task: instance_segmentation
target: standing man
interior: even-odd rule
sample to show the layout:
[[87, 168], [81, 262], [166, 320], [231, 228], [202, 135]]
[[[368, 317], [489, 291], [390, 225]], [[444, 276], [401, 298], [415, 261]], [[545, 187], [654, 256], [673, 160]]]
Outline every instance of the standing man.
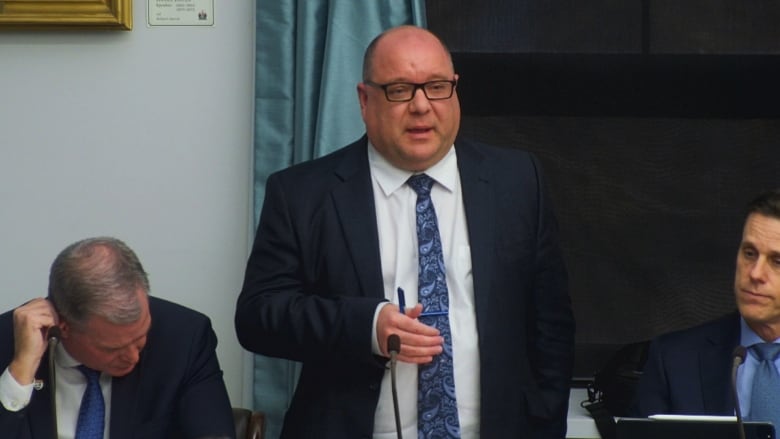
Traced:
[[399, 335], [398, 394], [403, 437], [480, 438], [564, 438], [573, 353], [574, 325], [555, 220], [538, 161], [526, 151], [493, 147], [456, 138], [461, 119], [456, 87], [458, 80], [449, 52], [438, 38], [422, 28], [403, 26], [384, 32], [369, 45], [364, 58], [363, 81], [356, 87], [367, 136], [329, 155], [274, 174], [267, 180], [266, 197], [236, 314], [236, 331], [243, 346], [253, 352], [303, 362], [302, 374], [283, 426], [282, 438], [396, 438], [387, 356], [389, 335]]
[[[739, 345], [748, 348], [744, 363], [738, 370], [737, 383], [741, 412], [746, 420], [772, 421], [777, 429], [780, 425], [780, 413], [776, 408], [763, 413], [764, 394], [776, 405], [780, 397], [780, 378], [777, 371], [780, 358], [769, 358], [766, 364], [762, 364], [762, 350], [780, 351], [780, 250], [780, 188], [761, 194], [748, 205], [741, 242], [737, 251], [734, 291], [738, 311], [699, 326], [660, 336], [651, 343], [647, 361], [637, 389], [635, 415], [640, 416], [663, 414], [735, 415], [734, 397], [731, 387], [731, 371], [735, 349]], [[762, 382], [761, 370], [765, 365], [771, 382]]]
[[[134, 252], [122, 242], [113, 238], [91, 238], [74, 243], [59, 253], [51, 268], [48, 298], [38, 298], [0, 316], [0, 429], [2, 439], [48, 439], [53, 438], [52, 389], [56, 388], [56, 415], [59, 438], [163, 439], [236, 438], [230, 403], [215, 352], [217, 338], [206, 316], [178, 305], [150, 296], [147, 276]], [[47, 336], [55, 326], [60, 331], [60, 342], [53, 351], [56, 384], [50, 382]]]

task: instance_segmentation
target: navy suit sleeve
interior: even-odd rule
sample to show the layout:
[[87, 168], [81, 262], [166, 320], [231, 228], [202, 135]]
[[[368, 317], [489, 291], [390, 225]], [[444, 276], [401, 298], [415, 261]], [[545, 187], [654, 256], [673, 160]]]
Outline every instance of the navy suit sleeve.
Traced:
[[112, 382], [111, 428], [110, 432], [111, 438], [124, 439], [139, 437], [151, 439], [193, 439], [206, 437], [235, 438], [235, 428], [231, 407], [216, 354], [217, 338], [211, 326], [210, 320], [205, 315], [161, 299], [151, 298], [152, 324], [140, 361], [132, 373], [122, 377], [115, 377]]
[[30, 436], [22, 435], [21, 430], [22, 425], [26, 422], [25, 409], [19, 412], [8, 412], [0, 403], [0, 431], [3, 431], [3, 437], [15, 439], [17, 438], [22, 439]]
[[13, 412], [6, 410], [4, 406], [0, 403], [0, 431], [3, 432], [3, 437], [15, 439], [19, 438], [20, 439], [30, 437], [26, 435], [22, 435], [22, 426], [26, 423], [27, 417], [26, 415], [28, 410], [27, 408], [17, 412]]
[[[254, 244], [247, 265], [244, 284], [237, 305], [235, 320], [237, 335], [242, 346], [255, 353], [302, 362], [336, 356], [364, 363], [377, 363], [371, 353], [371, 330], [375, 308], [383, 300], [380, 296], [368, 297], [362, 293], [355, 274], [347, 241], [342, 235], [341, 219], [332, 204], [329, 184], [327, 178], [285, 173], [272, 175], [266, 183], [266, 194]], [[364, 236], [371, 236], [368, 229]]]
[[[17, 439], [30, 437], [23, 428], [27, 421], [28, 407], [17, 412], [13, 412], [6, 410], [4, 406], [0, 403], [0, 436]], [[12, 321], [12, 310], [0, 315], [0, 373], [2, 373], [9, 365], [13, 356], [14, 350], [13, 330]]]
[[573, 364], [573, 353], [575, 324], [568, 289], [568, 277], [558, 237], [558, 224], [542, 176], [540, 163], [533, 158], [537, 176], [538, 226], [536, 253], [536, 262], [534, 268], [533, 303], [532, 324], [529, 350], [532, 354], [532, 362], [541, 395], [555, 422], [542, 428], [550, 437], [563, 436], [566, 428], [566, 417]]
[[177, 410], [177, 414], [182, 424], [183, 436], [189, 438], [197, 438], [210, 436], [233, 437], [234, 429], [230, 404], [223, 379], [223, 374], [216, 355], [217, 338], [207, 318], [202, 320], [189, 339], [184, 340], [190, 342], [188, 352], [188, 369], [185, 374], [181, 387]]

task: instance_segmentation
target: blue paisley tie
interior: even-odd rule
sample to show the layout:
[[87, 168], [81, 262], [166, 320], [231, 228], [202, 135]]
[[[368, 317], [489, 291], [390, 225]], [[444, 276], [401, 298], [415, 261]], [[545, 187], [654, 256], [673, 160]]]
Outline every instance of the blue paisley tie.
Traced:
[[780, 429], [780, 387], [780, 377], [774, 363], [775, 359], [780, 355], [780, 344], [762, 343], [750, 346], [759, 359], [759, 363], [757, 367], [753, 381], [750, 414], [749, 419], [752, 421], [771, 421], [774, 425], [776, 429]]
[[431, 363], [419, 366], [418, 411], [418, 439], [439, 438], [460, 438], [460, 432], [456, 401], [453, 367], [452, 340], [448, 315], [448, 295], [441, 241], [435, 210], [430, 196], [433, 180], [425, 174], [411, 176], [407, 183], [417, 193], [416, 212], [416, 222], [419, 251], [419, 292], [418, 296], [424, 313], [441, 312], [438, 316], [419, 316], [422, 322], [438, 329], [445, 340], [442, 354], [435, 357]]
[[78, 416], [75, 439], [103, 439], [104, 435], [105, 407], [102, 393], [99, 382], [100, 372], [89, 368], [83, 365], [77, 367], [85, 376], [87, 380], [87, 386], [82, 398]]

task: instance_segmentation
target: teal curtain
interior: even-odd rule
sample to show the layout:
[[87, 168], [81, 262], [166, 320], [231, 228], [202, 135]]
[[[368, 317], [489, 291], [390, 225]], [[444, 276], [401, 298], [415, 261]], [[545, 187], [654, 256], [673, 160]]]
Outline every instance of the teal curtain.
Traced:
[[[356, 85], [361, 79], [363, 52], [370, 41], [383, 30], [402, 24], [425, 26], [425, 0], [256, 0], [256, 64], [254, 170], [254, 207], [256, 225], [262, 205], [266, 179], [272, 172], [331, 152], [361, 136], [364, 131], [357, 98]], [[294, 391], [300, 364], [258, 355], [254, 358], [254, 376], [253, 398], [254, 409], [265, 411], [267, 418], [267, 438], [278, 439], [284, 414]]]

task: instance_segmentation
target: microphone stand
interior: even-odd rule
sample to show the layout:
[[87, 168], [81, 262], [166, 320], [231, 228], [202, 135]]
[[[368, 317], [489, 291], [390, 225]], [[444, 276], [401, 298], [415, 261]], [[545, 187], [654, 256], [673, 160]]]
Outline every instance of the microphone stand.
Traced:
[[400, 337], [396, 334], [391, 334], [387, 341], [388, 351], [390, 355], [390, 361], [391, 383], [393, 403], [397, 436], [398, 439], [403, 439], [402, 434], [398, 401], [396, 379], [396, 371], [397, 355], [400, 351]]
[[746, 439], [745, 432], [738, 394], [737, 381], [737, 372], [740, 365], [744, 362], [746, 354], [746, 347], [739, 345], [734, 349], [733, 356], [733, 361], [731, 377], [732, 390], [735, 402], [735, 409], [739, 439]]
[[49, 327], [48, 336], [48, 360], [49, 370], [50, 392], [50, 396], [52, 420], [53, 439], [58, 439], [57, 413], [56, 400], [56, 382], [55, 359], [55, 349], [61, 335], [60, 329], [56, 326]]

